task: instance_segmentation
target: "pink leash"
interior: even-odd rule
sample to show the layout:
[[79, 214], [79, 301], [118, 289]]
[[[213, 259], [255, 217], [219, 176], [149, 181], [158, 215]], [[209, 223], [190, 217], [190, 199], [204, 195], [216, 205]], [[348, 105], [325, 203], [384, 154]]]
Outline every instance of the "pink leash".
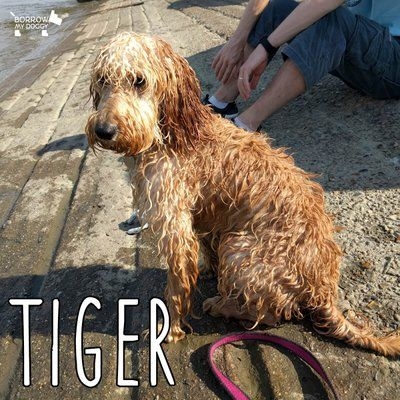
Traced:
[[295, 355], [301, 359], [307, 364], [314, 369], [314, 370], [328, 386], [332, 392], [335, 400], [339, 400], [339, 397], [331, 381], [318, 360], [307, 350], [301, 346], [291, 341], [278, 336], [260, 333], [248, 333], [237, 333], [226, 336], [216, 341], [209, 349], [209, 363], [214, 374], [221, 384], [234, 400], [249, 400], [246, 394], [241, 390], [225, 375], [217, 368], [213, 358], [216, 349], [226, 344], [238, 341], [247, 340], [257, 340], [270, 343], [273, 343], [291, 351]]

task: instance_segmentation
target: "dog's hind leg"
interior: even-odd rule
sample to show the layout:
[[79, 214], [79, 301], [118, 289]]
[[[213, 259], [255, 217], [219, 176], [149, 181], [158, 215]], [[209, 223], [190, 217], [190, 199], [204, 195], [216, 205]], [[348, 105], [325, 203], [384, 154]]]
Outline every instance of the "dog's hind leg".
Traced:
[[214, 317], [233, 318], [245, 322], [251, 322], [253, 326], [255, 322], [271, 326], [275, 326], [279, 321], [279, 319], [271, 313], [266, 312], [264, 316], [259, 321], [256, 304], [243, 306], [242, 302], [235, 298], [223, 298], [221, 295], [206, 299], [203, 303], [203, 311], [208, 313]]
[[221, 316], [251, 321], [255, 324], [260, 323], [274, 325], [280, 321], [282, 316], [289, 320], [296, 306], [293, 300], [293, 292], [286, 290], [285, 277], [279, 275], [280, 268], [272, 268], [272, 262], [266, 262], [265, 249], [257, 249], [257, 239], [250, 235], [229, 235], [225, 236], [221, 241], [218, 253], [219, 257], [218, 276], [218, 288], [219, 296], [207, 299], [203, 304], [203, 310], [214, 316]]

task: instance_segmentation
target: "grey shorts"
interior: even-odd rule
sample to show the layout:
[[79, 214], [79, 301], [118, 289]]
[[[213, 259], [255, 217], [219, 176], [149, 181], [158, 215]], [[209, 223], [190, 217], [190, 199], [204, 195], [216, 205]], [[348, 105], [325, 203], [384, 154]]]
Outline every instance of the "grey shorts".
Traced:
[[[350, 86], [359, 90], [375, 98], [385, 99], [390, 98], [400, 98], [400, 41], [389, 34], [388, 29], [362, 16], [356, 16], [345, 7], [339, 7], [297, 35], [281, 49], [284, 58], [290, 58], [297, 66], [305, 79], [307, 90], [328, 73], [338, 77]], [[299, 3], [293, 0], [270, 0], [250, 34], [248, 40], [249, 46], [256, 47], [263, 36], [268, 35], [274, 30]]]

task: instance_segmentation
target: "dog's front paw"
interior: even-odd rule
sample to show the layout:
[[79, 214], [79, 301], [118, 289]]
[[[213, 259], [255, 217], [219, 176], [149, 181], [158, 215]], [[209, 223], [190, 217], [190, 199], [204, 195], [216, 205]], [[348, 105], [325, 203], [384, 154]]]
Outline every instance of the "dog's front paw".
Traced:
[[171, 342], [175, 343], [184, 338], [185, 337], [185, 333], [181, 328], [180, 326], [175, 326], [171, 325], [169, 332], [165, 339], [166, 344], [167, 343], [171, 343]]
[[[185, 336], [185, 332], [179, 327], [173, 327], [175, 328], [170, 327], [168, 334], [165, 336], [164, 341], [166, 343], [175, 343], [184, 338]], [[150, 329], [146, 329], [144, 330], [143, 330], [141, 335], [144, 340], [148, 339], [150, 337], [151, 339], [150, 333]], [[164, 326], [162, 323], [158, 323], [157, 326], [156, 336], [158, 337], [161, 333], [163, 330]]]

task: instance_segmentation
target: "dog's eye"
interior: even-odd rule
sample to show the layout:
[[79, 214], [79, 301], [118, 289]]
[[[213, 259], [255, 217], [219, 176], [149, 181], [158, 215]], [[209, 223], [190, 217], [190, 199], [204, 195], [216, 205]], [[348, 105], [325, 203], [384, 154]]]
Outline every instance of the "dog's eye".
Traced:
[[146, 82], [144, 78], [139, 76], [134, 80], [133, 85], [135, 88], [140, 89], [144, 87]]
[[99, 77], [97, 81], [97, 84], [102, 87], [105, 85], [106, 81], [107, 80], [103, 77]]

